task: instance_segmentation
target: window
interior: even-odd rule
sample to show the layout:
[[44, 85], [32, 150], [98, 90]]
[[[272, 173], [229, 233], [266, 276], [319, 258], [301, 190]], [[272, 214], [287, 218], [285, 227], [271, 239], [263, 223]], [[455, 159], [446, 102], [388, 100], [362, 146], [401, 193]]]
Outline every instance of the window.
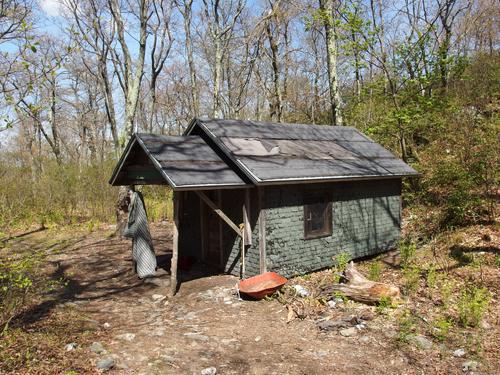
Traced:
[[306, 196], [304, 200], [304, 239], [311, 239], [332, 235], [332, 204], [329, 198], [328, 194], [315, 194]]

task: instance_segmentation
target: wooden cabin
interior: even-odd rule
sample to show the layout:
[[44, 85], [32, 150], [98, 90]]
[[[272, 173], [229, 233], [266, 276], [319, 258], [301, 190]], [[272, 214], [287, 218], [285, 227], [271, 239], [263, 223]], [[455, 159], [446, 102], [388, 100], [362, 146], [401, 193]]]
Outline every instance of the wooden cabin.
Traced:
[[390, 152], [352, 127], [285, 124], [239, 120], [193, 119], [182, 136], [168, 136], [152, 134], [133, 134], [109, 181], [113, 185], [166, 184], [174, 190], [175, 231], [173, 269], [177, 251], [180, 256], [189, 256], [215, 267], [220, 271], [246, 277], [273, 270], [287, 277], [330, 267], [336, 254], [347, 251], [353, 259], [379, 253], [396, 247], [400, 237], [401, 217], [401, 189], [403, 177], [419, 175], [416, 171]]

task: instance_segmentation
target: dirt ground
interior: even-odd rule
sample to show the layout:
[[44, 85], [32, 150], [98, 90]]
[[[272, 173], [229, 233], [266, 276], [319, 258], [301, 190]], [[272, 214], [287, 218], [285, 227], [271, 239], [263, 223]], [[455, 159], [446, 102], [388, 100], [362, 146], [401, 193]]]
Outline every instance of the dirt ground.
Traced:
[[[99, 372], [95, 366], [102, 359], [114, 359], [114, 366], [108, 374], [201, 374], [204, 369], [215, 367], [218, 374], [298, 374], [463, 374], [462, 366], [468, 357], [457, 358], [452, 355], [454, 348], [447, 348], [435, 342], [432, 350], [426, 350], [413, 346], [400, 346], [395, 339], [397, 328], [382, 318], [369, 319], [353, 336], [345, 337], [336, 331], [321, 332], [313, 319], [296, 319], [287, 324], [287, 309], [276, 300], [264, 301], [239, 300], [235, 292], [236, 278], [228, 275], [202, 276], [208, 271], [199, 267], [189, 272], [181, 272], [182, 280], [179, 291], [173, 299], [165, 298], [169, 288], [169, 268], [171, 240], [167, 224], [152, 227], [160, 267], [156, 278], [149, 282], [140, 281], [132, 271], [130, 241], [107, 236], [109, 232], [76, 233], [65, 240], [65, 245], [49, 256], [51, 273], [64, 276], [68, 283], [65, 292], [54, 297], [44, 311], [53, 310], [62, 313], [79, 312], [95, 325], [85, 342], [76, 342], [76, 349], [65, 352], [67, 357], [89, 362], [88, 373]], [[497, 363], [481, 363], [476, 373], [495, 373]], [[97, 354], [90, 349], [90, 342], [100, 342], [106, 351]], [[80, 374], [82, 370], [72, 373], [68, 367], [62, 374]], [[374, 313], [374, 307], [362, 307]], [[33, 236], [46, 236], [43, 232]], [[63, 348], [69, 342], [61, 342]]]

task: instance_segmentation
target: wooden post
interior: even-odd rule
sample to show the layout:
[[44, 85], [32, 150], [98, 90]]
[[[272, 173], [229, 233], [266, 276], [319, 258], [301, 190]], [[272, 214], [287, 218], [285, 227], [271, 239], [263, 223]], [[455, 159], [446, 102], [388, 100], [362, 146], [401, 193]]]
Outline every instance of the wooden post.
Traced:
[[258, 220], [259, 224], [259, 249], [260, 271], [261, 274], [267, 272], [266, 259], [266, 223], [265, 212], [263, 202], [263, 193], [262, 188], [258, 188], [258, 194], [259, 216]]
[[181, 194], [180, 192], [175, 192], [174, 190], [173, 195], [173, 237], [171, 265], [171, 275], [170, 296], [172, 297], [175, 295], [177, 287], [177, 278], [178, 256], [178, 248], [179, 226], [179, 210]]
[[[222, 220], [218, 220], [219, 248], [219, 267], [223, 268], [223, 224]], [[222, 208], [222, 199], [221, 190], [217, 190], [217, 203], [218, 207]]]
[[200, 224], [201, 242], [201, 246], [202, 258], [205, 262], [206, 258], [206, 252], [205, 233], [205, 228], [206, 222], [205, 224], [206, 217], [205, 208], [205, 204], [201, 198], [199, 198], [200, 202]]

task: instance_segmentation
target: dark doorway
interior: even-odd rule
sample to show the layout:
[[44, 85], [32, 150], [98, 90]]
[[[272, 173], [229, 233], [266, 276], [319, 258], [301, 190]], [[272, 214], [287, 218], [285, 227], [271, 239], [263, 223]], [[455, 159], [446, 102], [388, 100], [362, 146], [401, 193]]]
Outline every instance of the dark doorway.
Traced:
[[[203, 261], [211, 265], [215, 266], [220, 270], [222, 267], [222, 250], [223, 246], [222, 239], [222, 221], [217, 214], [204, 203], [202, 203], [203, 207], [202, 214], [202, 233], [203, 239], [202, 241], [204, 249], [203, 254], [204, 254]], [[207, 191], [206, 195], [220, 207], [221, 199], [220, 191]]]

